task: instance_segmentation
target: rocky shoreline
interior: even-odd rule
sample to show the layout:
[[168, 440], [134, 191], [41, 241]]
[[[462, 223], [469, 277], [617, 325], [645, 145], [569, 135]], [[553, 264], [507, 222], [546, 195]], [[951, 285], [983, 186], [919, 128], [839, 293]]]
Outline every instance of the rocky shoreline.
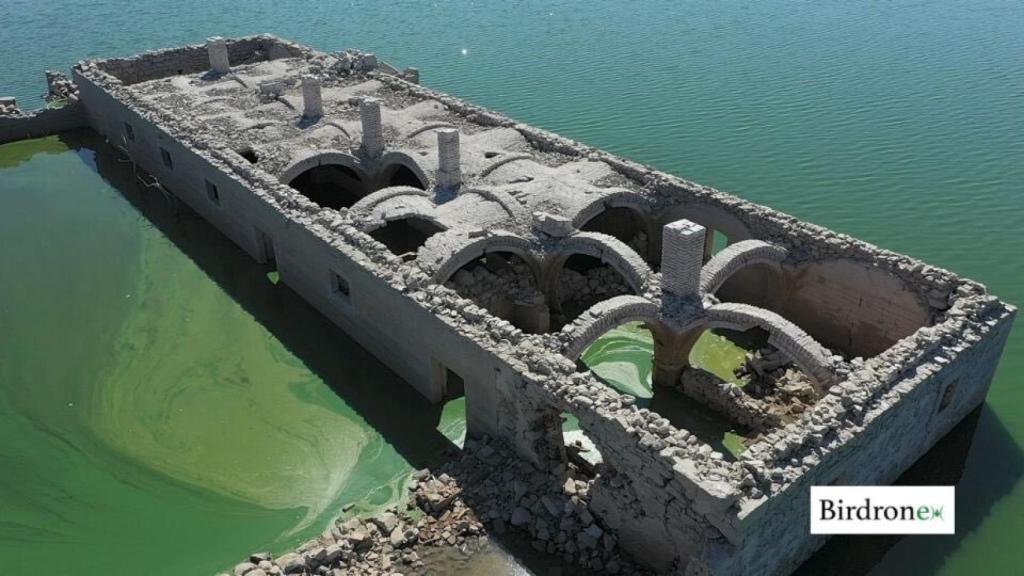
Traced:
[[255, 553], [232, 569], [229, 576], [276, 576], [284, 574], [333, 576], [352, 575], [406, 575], [432, 573], [429, 557], [446, 548], [468, 556], [485, 548], [491, 538], [512, 538], [529, 544], [535, 551], [559, 557], [565, 566], [577, 566], [591, 574], [647, 574], [619, 552], [616, 535], [590, 512], [588, 492], [594, 477], [572, 464], [557, 470], [542, 471], [516, 457], [505, 445], [487, 438], [478, 440], [469, 439], [460, 457], [443, 465], [435, 474], [428, 470], [416, 471], [409, 484], [411, 496], [404, 510], [394, 507], [371, 517], [338, 519], [319, 537], [304, 544], [295, 551], [276, 557], [264, 552]]

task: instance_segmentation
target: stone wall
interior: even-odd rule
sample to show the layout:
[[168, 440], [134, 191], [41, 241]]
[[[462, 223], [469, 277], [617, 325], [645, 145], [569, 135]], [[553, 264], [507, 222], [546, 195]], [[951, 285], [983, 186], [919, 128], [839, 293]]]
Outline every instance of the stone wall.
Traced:
[[[665, 421], [586, 375], [576, 374], [574, 365], [556, 352], [547, 338], [527, 335], [432, 280], [418, 268], [403, 262], [357, 228], [348, 212], [323, 210], [244, 160], [224, 144], [193, 141], [192, 132], [183, 120], [138, 100], [121, 82], [94, 65], [82, 64], [75, 71], [92, 126], [258, 260], [266, 259], [269, 240], [283, 280], [431, 399], [439, 400], [443, 391], [436, 377], [438, 364], [451, 368], [465, 379], [470, 432], [500, 435], [524, 457], [544, 466], [557, 452], [549, 444], [561, 442], [560, 429], [543, 426], [554, 421], [546, 414], [571, 411], [600, 446], [609, 464], [628, 472], [636, 492], [634, 501], [645, 509], [666, 511], [668, 503], [702, 502], [687, 508], [689, 516], [659, 517], [658, 523], [700, 526], [685, 532], [695, 538], [712, 530], [731, 501], [728, 466], [688, 440], [689, 434], [670, 428]], [[665, 531], [665, 539], [650, 538], [638, 545], [670, 558], [681, 540]], [[615, 523], [628, 532], [635, 518], [628, 514]], [[218, 187], [218, 200], [215, 204], [207, 192], [207, 182]], [[344, 278], [347, 294], [338, 294], [336, 273]], [[125, 123], [133, 124], [133, 140], [125, 139]], [[161, 148], [173, 159], [171, 168], [164, 163]]]
[[[751, 236], [783, 246], [790, 253], [788, 264], [835, 259], [863, 262], [905, 282], [919, 300], [928, 302], [935, 325], [919, 329], [867, 361], [857, 360], [823, 399], [796, 422], [768, 435], [733, 464], [688, 433], [582, 372], [560, 353], [564, 344], [558, 335], [528, 335], [439, 283], [416, 264], [402, 261], [360, 229], [358, 219], [345, 210], [324, 210], [234, 152], [227, 142], [212, 140], [190, 120], [138, 98], [127, 85], [151, 77], [209, 65], [193, 46], [115, 61], [79, 63], [74, 73], [92, 126], [259, 261], [273, 257], [284, 281], [433, 401], [445, 396], [444, 370], [453, 370], [465, 380], [470, 433], [498, 435], [528, 461], [553, 468], [562, 454], [557, 414], [570, 411], [600, 450], [608, 469], [591, 487], [592, 505], [626, 550], [660, 570], [741, 574], [778, 574], [788, 571], [822, 543], [805, 531], [806, 487], [844, 474], [857, 483], [890, 481], [983, 399], [1015, 311], [977, 286], [939, 269], [584, 146], [390, 76], [371, 71], [371, 76], [401, 91], [437, 99], [476, 124], [514, 127], [539, 149], [604, 161], [648, 192], [659, 211], [687, 205], [718, 211], [748, 228]], [[230, 43], [233, 58], [304, 54], [302, 50], [267, 36]], [[927, 417], [953, 381], [959, 391], [936, 417]], [[648, 296], [658, 297], [658, 276], [643, 271]], [[927, 422], [926, 434], [912, 431]]]
[[782, 422], [777, 416], [771, 413], [767, 404], [746, 394], [740, 386], [732, 382], [725, 381], [710, 373], [700, 369], [691, 368], [684, 371], [680, 383], [680, 389], [686, 396], [711, 408], [738, 424], [756, 431], [763, 431], [775, 428]]
[[[100, 69], [116, 78], [126, 85], [172, 76], [194, 73], [209, 70], [210, 62], [206, 44], [196, 44], [175, 48], [147, 52], [127, 58], [115, 58], [97, 61]], [[227, 43], [229, 62], [234, 65], [284, 57], [299, 56], [309, 51], [294, 44], [266, 35], [249, 37], [229, 40]]]
[[[890, 483], [983, 401], [1016, 312], [995, 300], [972, 302], [979, 320], [957, 330], [955, 319], [900, 342], [894, 349], [870, 361], [794, 423], [774, 433], [742, 455], [742, 465], [751, 475], [740, 514], [744, 543], [731, 560], [714, 559], [714, 574], [787, 574], [825, 542], [825, 537], [808, 535], [805, 523], [791, 520], [809, 518], [809, 486], [830, 484], [869, 485]], [[765, 563], [765, 554], [772, 554], [775, 565]], [[949, 386], [954, 386], [952, 395], [942, 402]]]
[[23, 114], [0, 116], [0, 144], [26, 139], [48, 136], [88, 126], [84, 105], [77, 101], [73, 101], [59, 108], [45, 108], [36, 110]]

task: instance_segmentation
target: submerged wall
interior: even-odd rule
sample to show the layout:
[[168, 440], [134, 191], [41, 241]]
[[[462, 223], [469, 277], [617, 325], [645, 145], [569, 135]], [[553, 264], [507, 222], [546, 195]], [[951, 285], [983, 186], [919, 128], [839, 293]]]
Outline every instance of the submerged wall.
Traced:
[[[889, 482], [983, 399], [1015, 312], [977, 285], [941, 270], [521, 124], [387, 74], [373, 73], [372, 78], [405, 98], [438, 100], [463, 122], [512, 128], [537, 150], [602, 162], [646, 193], [651, 218], [677, 218], [679, 211], [740, 236], [773, 242], [788, 249], [776, 295], [763, 297], [744, 289], [742, 270], [723, 286], [722, 297], [762, 298], [761, 305], [783, 311], [821, 339], [852, 343], [852, 354], [868, 357], [843, 366], [842, 381], [798, 421], [769, 434], [732, 463], [688, 433], [582, 372], [563, 354], [559, 336], [527, 334], [442, 285], [415, 262], [405, 262], [358, 228], [356, 216], [346, 210], [323, 209], [237, 154], [228, 142], [172, 110], [141, 99], [130, 86], [169, 74], [203, 73], [209, 62], [204, 48], [193, 46], [111, 61], [86, 62], [76, 67], [75, 76], [90, 125], [259, 262], [273, 262], [283, 281], [434, 402], [449, 396], [449, 370], [465, 381], [469, 433], [497, 435], [544, 470], [557, 471], [564, 457], [558, 414], [571, 412], [601, 452], [607, 466], [592, 490], [592, 505], [626, 550], [660, 571], [722, 574], [780, 574], [789, 571], [824, 541], [805, 532], [807, 486], [843, 479], [856, 483]], [[266, 35], [228, 42], [231, 64], [311, 55], [311, 51]], [[661, 300], [660, 276], [646, 274], [644, 299]]]
[[24, 114], [0, 116], [0, 144], [21, 140], [48, 136], [88, 126], [84, 105], [78, 101], [73, 101], [59, 108], [45, 108], [32, 111]]

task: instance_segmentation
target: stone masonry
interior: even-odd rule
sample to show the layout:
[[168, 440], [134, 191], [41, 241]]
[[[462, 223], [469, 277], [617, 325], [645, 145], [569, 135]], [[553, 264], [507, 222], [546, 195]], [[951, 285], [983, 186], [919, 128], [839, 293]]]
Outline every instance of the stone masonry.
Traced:
[[[1016, 311], [975, 281], [538, 129], [418, 85], [418, 70], [399, 71], [374, 55], [353, 50], [326, 54], [266, 34], [168, 49], [130, 57], [78, 62], [72, 74], [84, 120], [168, 192], [183, 200], [258, 261], [276, 267], [282, 280], [434, 402], [465, 394], [470, 442], [462, 459], [488, 459], [496, 452], [516, 455], [490, 490], [503, 505], [489, 508], [478, 499], [449, 500], [440, 515], [413, 534], [413, 518], [355, 521], [325, 540], [278, 559], [256, 554], [234, 571], [243, 574], [395, 572], [392, 562], [413, 567], [412, 540], [464, 542], [509, 524], [537, 547], [597, 571], [631, 570], [635, 563], [653, 572], [681, 574], [787, 574], [825, 542], [807, 533], [808, 488], [818, 483], [874, 484], [891, 482], [984, 399]], [[759, 431], [742, 454], [728, 458], [676, 420], [641, 407], [578, 364], [585, 348], [612, 327], [638, 320], [653, 333], [656, 395], [688, 395], [724, 418], [741, 418]], [[781, 418], [731, 385], [694, 380], [688, 356], [698, 337], [709, 330], [763, 335], [765, 350], [791, 363], [779, 369], [815, 386], [809, 401]], [[475, 492], [478, 468], [453, 465], [444, 475], [421, 477], [436, 495], [416, 493], [429, 515], [433, 499]], [[572, 414], [600, 457], [587, 461], [564, 439], [560, 415]], [[10, 104], [1, 119], [30, 136]], [[730, 247], [713, 255], [714, 233], [727, 238]], [[365, 532], [379, 532], [382, 540], [363, 544]], [[524, 482], [537, 485], [532, 492], [514, 489]]]

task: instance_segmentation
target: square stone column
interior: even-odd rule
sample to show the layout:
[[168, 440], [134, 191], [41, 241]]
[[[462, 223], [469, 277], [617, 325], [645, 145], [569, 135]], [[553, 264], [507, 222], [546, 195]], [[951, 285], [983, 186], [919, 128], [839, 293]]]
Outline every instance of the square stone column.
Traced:
[[462, 182], [460, 151], [460, 135], [458, 130], [453, 128], [444, 128], [437, 130], [438, 148], [438, 171], [437, 176], [438, 186], [442, 188], [453, 188], [459, 186]]
[[230, 68], [227, 45], [225, 40], [220, 37], [212, 37], [207, 40], [206, 44], [210, 63], [210, 68], [215, 72], [221, 74], [225, 74], [229, 72]]
[[303, 118], [320, 118], [323, 114], [321, 82], [318, 77], [311, 75], [304, 75], [302, 78], [303, 110]]
[[384, 149], [384, 143], [383, 130], [380, 99], [368, 97], [362, 100], [360, 106], [360, 111], [362, 126], [362, 143], [363, 149], [367, 156], [374, 158], [380, 157]]
[[706, 231], [705, 227], [684, 219], [665, 225], [663, 229], [661, 269], [663, 291], [681, 297], [698, 296], [701, 269], [703, 265], [704, 246]]

